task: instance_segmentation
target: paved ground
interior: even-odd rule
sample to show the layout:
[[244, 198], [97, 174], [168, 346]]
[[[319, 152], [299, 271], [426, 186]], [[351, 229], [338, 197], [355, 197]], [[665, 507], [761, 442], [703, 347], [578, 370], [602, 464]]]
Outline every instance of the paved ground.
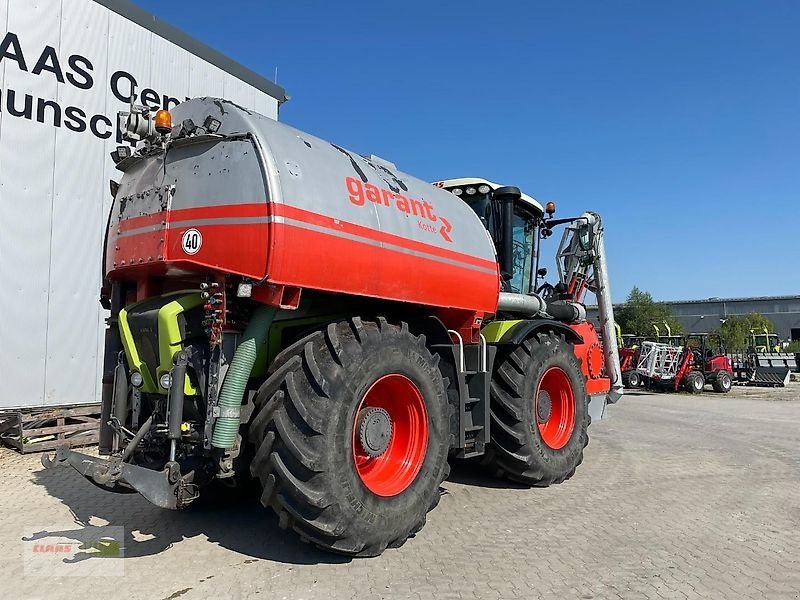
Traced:
[[[444, 498], [417, 539], [376, 559], [347, 561], [316, 551], [277, 529], [275, 518], [247, 502], [225, 510], [170, 513], [156, 509], [137, 496], [105, 495], [67, 469], [43, 472], [37, 458], [0, 450], [0, 543], [7, 549], [0, 566], [4, 598], [13, 590], [22, 598], [127, 597], [154, 599], [257, 598], [297, 599], [376, 598], [651, 598], [800, 598], [800, 388], [799, 384], [782, 393], [734, 393], [729, 396], [629, 395], [612, 413], [612, 419], [594, 425], [586, 459], [575, 478], [564, 485], [542, 490], [519, 489], [461, 469], [446, 483]], [[125, 527], [124, 578], [111, 572], [100, 578], [36, 577], [24, 574], [24, 530], [60, 531], [52, 540], [82, 539], [81, 525]]]

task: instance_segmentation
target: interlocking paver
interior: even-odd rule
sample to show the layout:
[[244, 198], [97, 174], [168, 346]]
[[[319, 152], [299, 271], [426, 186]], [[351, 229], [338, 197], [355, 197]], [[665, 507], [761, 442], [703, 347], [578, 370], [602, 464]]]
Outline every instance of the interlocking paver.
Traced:
[[[800, 598], [800, 384], [771, 402], [769, 393], [733, 393], [729, 396], [631, 395], [611, 409], [611, 419], [594, 425], [585, 461], [574, 478], [562, 486], [532, 490], [494, 480], [463, 466], [454, 469], [440, 504], [421, 533], [403, 547], [375, 559], [351, 561], [316, 550], [277, 528], [277, 519], [254, 503], [174, 513], [156, 509], [139, 497], [105, 494], [66, 469], [42, 471], [37, 456], [22, 456], [0, 449], [0, 542], [6, 551], [0, 566], [0, 579], [23, 599], [116, 596], [122, 587], [131, 598], [192, 600], [209, 598], [342, 599], [514, 598], [651, 599], [732, 598]], [[30, 526], [78, 532], [83, 525], [107, 525], [125, 527], [125, 575], [90, 579], [34, 577], [24, 575], [22, 533]]]

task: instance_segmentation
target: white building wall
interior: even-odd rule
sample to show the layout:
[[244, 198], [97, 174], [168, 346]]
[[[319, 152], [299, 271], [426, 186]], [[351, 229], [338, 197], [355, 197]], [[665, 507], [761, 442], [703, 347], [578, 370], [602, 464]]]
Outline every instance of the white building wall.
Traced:
[[[117, 73], [117, 94], [128, 95], [134, 82], [140, 104], [156, 96], [178, 99], [205, 95], [224, 97], [277, 119], [277, 99], [92, 0], [0, 0], [0, 44], [10, 32], [19, 38], [25, 69], [16, 58], [0, 54], [0, 281], [3, 290], [0, 360], [3, 393], [0, 397], [0, 408], [76, 404], [99, 401], [105, 311], [98, 305], [103, 234], [110, 205], [109, 179], [120, 179], [108, 154], [117, 146], [116, 113], [127, 105], [113, 94], [111, 79]], [[90, 60], [92, 85], [87, 90], [70, 83], [69, 75], [87, 88], [85, 78], [69, 64], [72, 56]], [[54, 49], [60, 69], [50, 59], [37, 75], [33, 70], [48, 45]], [[85, 115], [83, 129], [75, 132], [67, 126], [67, 107], [72, 107], [72, 115]], [[55, 101], [60, 108], [60, 124], [54, 115], [57, 109], [47, 105], [37, 121], [38, 101]], [[24, 116], [14, 116], [8, 111], [10, 98], [20, 113], [25, 107], [27, 94], [32, 109]], [[76, 120], [69, 120], [74, 129], [82, 129]], [[63, 81], [47, 68], [60, 71]], [[5, 50], [17, 55], [14, 46]]]

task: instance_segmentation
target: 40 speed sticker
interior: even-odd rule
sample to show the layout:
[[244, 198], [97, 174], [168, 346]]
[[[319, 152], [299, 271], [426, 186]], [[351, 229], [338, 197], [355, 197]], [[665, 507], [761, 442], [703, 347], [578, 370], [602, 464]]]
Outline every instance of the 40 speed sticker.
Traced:
[[194, 255], [198, 253], [202, 246], [202, 235], [199, 230], [192, 228], [185, 231], [182, 237], [182, 250], [188, 255]]

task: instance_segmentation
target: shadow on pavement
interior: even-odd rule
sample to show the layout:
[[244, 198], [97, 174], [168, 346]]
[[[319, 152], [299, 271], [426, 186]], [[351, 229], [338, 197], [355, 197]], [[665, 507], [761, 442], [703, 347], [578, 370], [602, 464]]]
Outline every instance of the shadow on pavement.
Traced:
[[[72, 513], [76, 522], [75, 530], [43, 531], [37, 537], [54, 536], [83, 542], [93, 518], [105, 520], [110, 527], [124, 527], [124, 540], [120, 540], [126, 558], [156, 555], [186, 539], [202, 535], [211, 542], [254, 559], [263, 559], [290, 564], [344, 564], [351, 561], [350, 557], [333, 555], [301, 541], [295, 533], [279, 529], [277, 515], [260, 505], [257, 494], [234, 493], [203, 496], [186, 511], [170, 511], [155, 507], [137, 494], [116, 494], [99, 489], [66, 465], [55, 469], [42, 469], [33, 473], [35, 483], [44, 487], [50, 495], [62, 501]], [[476, 463], [454, 461], [448, 481], [460, 484], [484, 488], [525, 489], [530, 487], [493, 476]]]
[[93, 517], [107, 521], [109, 526], [124, 527], [125, 539], [121, 540], [125, 558], [155, 555], [184, 540], [201, 535], [206, 536], [210, 542], [255, 559], [265, 559], [288, 564], [340, 564], [350, 562], [350, 558], [325, 552], [301, 541], [297, 535], [279, 528], [277, 517], [259, 504], [256, 493], [247, 498], [232, 494], [228, 500], [219, 499], [219, 508], [208, 501], [184, 511], [170, 511], [155, 507], [137, 494], [115, 494], [101, 490], [87, 481], [71, 468], [65, 466], [60, 468], [44, 469], [34, 472], [34, 483], [45, 487], [50, 495], [61, 500], [72, 512], [78, 526], [74, 531], [40, 532], [42, 537], [48, 534], [81, 541]]
[[468, 461], [452, 461], [450, 474], [447, 480], [456, 483], [476, 487], [499, 489], [531, 489], [531, 486], [511, 481], [494, 475], [490, 473], [483, 467], [476, 463]]

